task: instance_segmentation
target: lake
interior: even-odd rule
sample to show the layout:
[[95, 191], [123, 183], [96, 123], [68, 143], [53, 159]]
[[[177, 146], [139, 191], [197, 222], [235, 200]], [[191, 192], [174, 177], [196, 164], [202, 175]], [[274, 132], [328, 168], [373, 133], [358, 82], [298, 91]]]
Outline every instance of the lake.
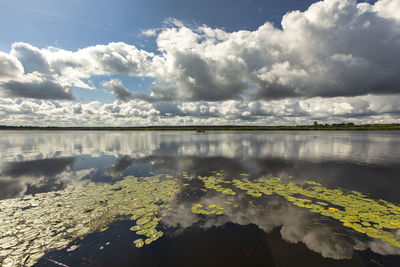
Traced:
[[198, 266], [400, 266], [400, 193], [400, 131], [228, 131], [199, 133], [184, 131], [1, 131], [0, 139], [0, 263], [7, 266]]

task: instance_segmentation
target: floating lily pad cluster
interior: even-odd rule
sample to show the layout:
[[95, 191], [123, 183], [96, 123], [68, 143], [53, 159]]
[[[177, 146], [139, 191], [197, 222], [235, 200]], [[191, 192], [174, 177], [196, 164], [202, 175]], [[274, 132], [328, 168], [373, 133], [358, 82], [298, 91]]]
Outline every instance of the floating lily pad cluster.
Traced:
[[220, 177], [211, 176], [198, 178], [204, 182], [205, 187], [223, 192], [222, 184], [232, 183], [238, 189], [246, 191], [247, 194], [254, 197], [258, 197], [275, 194], [280, 195], [296, 206], [309, 209], [311, 212], [316, 213], [339, 220], [343, 225], [372, 238], [380, 239], [396, 247], [400, 247], [400, 206], [388, 202], [383, 200], [377, 200], [371, 199], [359, 192], [355, 191], [348, 192], [341, 189], [327, 189], [317, 182], [311, 181], [307, 181], [304, 186], [297, 185], [293, 183], [282, 183], [280, 178], [260, 178], [250, 182], [247, 178], [235, 179], [230, 182]]
[[228, 184], [232, 182], [220, 178], [222, 175], [222, 173], [217, 172], [216, 175], [218, 177], [212, 176], [204, 177], [198, 176], [198, 179], [202, 180], [204, 184], [204, 187], [208, 189], [213, 189], [224, 194], [231, 195], [236, 195], [236, 192], [229, 188], [225, 188], [219, 184], [223, 183]]
[[192, 207], [192, 212], [198, 214], [209, 215], [213, 214], [217, 215], [221, 215], [224, 214], [223, 207], [219, 205], [213, 204], [211, 204], [207, 206], [205, 206], [201, 204], [194, 204]]
[[188, 174], [190, 173], [186, 172], [183, 172], [182, 175], [183, 178], [186, 179], [190, 180], [195, 177], [192, 176]]
[[[154, 230], [162, 216], [161, 212], [169, 207], [169, 203], [178, 191], [178, 181], [161, 175], [142, 178], [128, 177], [112, 185], [106, 184], [99, 185], [91, 184], [84, 186], [73, 186], [61, 191], [29, 195], [16, 199], [0, 200], [0, 266], [33, 266], [47, 251], [65, 247], [72, 241], [77, 238], [93, 232], [107, 229], [107, 226], [119, 216], [131, 216], [131, 220], [136, 220], [136, 228], [132, 229], [136, 233], [147, 237], [144, 243], [148, 244], [162, 236], [162, 232]], [[139, 241], [134, 242], [138, 248], [144, 244]]]
[[[27, 196], [17, 199], [0, 200], [0, 266], [33, 266], [47, 251], [65, 247], [72, 241], [92, 232], [105, 230], [118, 216], [128, 216], [137, 223], [130, 229], [143, 237], [133, 242], [136, 247], [141, 247], [154, 241], [163, 236], [162, 232], [157, 229], [159, 222], [170, 208], [170, 204], [182, 184], [168, 174], [142, 178], [128, 177], [112, 185], [107, 184], [97, 185], [73, 186], [60, 191]], [[283, 197], [292, 204], [318, 214], [338, 220], [345, 226], [370, 237], [380, 239], [396, 247], [400, 247], [399, 237], [400, 221], [400, 206], [381, 200], [374, 200], [356, 191], [347, 192], [341, 189], [328, 189], [313, 181], [308, 181], [303, 185], [282, 182], [279, 178], [261, 178], [249, 181], [246, 174], [240, 174], [238, 179], [225, 180], [223, 172], [214, 172], [212, 176], [198, 177], [204, 184], [205, 189], [210, 189], [228, 195], [229, 199], [222, 204], [194, 204], [191, 209], [193, 213], [207, 215], [224, 215], [223, 205], [227, 205], [227, 209], [238, 208], [238, 203], [232, 204], [233, 198], [240, 189], [252, 197], [269, 196], [275, 194]], [[197, 177], [191, 174], [184, 173], [182, 178], [190, 180]]]
[[138, 209], [136, 213], [130, 218], [136, 221], [136, 225], [130, 228], [131, 231], [135, 231], [137, 235], [142, 235], [147, 237], [143, 243], [142, 239], [135, 240], [134, 243], [137, 247], [142, 247], [144, 243], [148, 245], [152, 242], [163, 236], [163, 232], [156, 230], [156, 227], [161, 219], [162, 218], [155, 216], [159, 214], [158, 213], [161, 206], [156, 205], [151, 203], [146, 206], [146, 203], [143, 203], [143, 206]]

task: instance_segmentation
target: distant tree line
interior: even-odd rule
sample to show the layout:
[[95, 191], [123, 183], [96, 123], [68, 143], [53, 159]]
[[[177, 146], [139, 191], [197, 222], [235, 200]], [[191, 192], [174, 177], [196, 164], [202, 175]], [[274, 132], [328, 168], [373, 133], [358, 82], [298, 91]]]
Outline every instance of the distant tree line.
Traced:
[[52, 130], [56, 131], [67, 130], [125, 130], [131, 131], [144, 130], [179, 130], [203, 132], [206, 131], [231, 130], [257, 130], [261, 131], [274, 130], [400, 130], [400, 124], [366, 124], [356, 125], [352, 122], [331, 124], [319, 124], [315, 122], [311, 125], [281, 126], [254, 126], [232, 125], [210, 126], [212, 125], [202, 125], [168, 126], [153, 126], [131, 127], [66, 127], [48, 126], [44, 127], [36, 126], [14, 126], [0, 125], [0, 130]]

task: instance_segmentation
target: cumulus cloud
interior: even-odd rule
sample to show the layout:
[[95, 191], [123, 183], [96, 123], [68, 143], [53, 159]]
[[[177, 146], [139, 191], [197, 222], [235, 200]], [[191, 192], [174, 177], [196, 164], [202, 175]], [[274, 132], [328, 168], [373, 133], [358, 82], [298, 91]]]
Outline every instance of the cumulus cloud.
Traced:
[[24, 100], [0, 98], [0, 117], [2, 117], [2, 124], [17, 125], [32, 125], [36, 122], [38, 126], [44, 124], [53, 125], [122, 126], [171, 125], [187, 124], [198, 125], [290, 125], [311, 124], [316, 120], [320, 123], [342, 123], [353, 122], [357, 124], [366, 123], [398, 123], [400, 116], [400, 95], [393, 96], [377, 96], [371, 95], [355, 97], [318, 98], [302, 99], [288, 99], [269, 101], [246, 101], [232, 100], [217, 102], [150, 102], [136, 98], [133, 93], [133, 98], [126, 101], [117, 100], [112, 103], [102, 103], [97, 101], [81, 104], [70, 102], [59, 103], [55, 101], [33, 100], [28, 99]]
[[36, 71], [42, 73], [49, 73], [49, 66], [47, 61], [45, 57], [39, 49], [29, 44], [23, 43], [14, 43], [11, 50], [10, 54], [19, 60], [23, 66], [25, 73], [31, 73]]
[[35, 98], [40, 99], [50, 99], [59, 100], [64, 99], [71, 100], [75, 99], [71, 92], [71, 88], [68, 86], [64, 86], [58, 82], [37, 72], [33, 72], [35, 73], [24, 75], [20, 80], [11, 80], [4, 82], [0, 82], [0, 87], [3, 91], [6, 96], [15, 97]]
[[394, 19], [398, 21], [400, 21], [400, 13], [398, 12], [400, 9], [400, 2], [395, 0], [381, 0], [377, 2], [376, 2], [373, 8], [374, 12], [375, 11], [382, 17], [390, 19]]
[[2, 69], [0, 73], [0, 87], [6, 96], [45, 99], [74, 99], [70, 91], [71, 86], [75, 86], [88, 89], [95, 89], [91, 82], [86, 83], [82, 80], [90, 77], [93, 75], [124, 74], [132, 76], [143, 76], [150, 75], [149, 70], [149, 61], [146, 59], [153, 54], [138, 49], [134, 46], [123, 43], [111, 43], [107, 45], [100, 45], [89, 47], [73, 52], [52, 47], [41, 49], [25, 43], [14, 43], [10, 54], [1, 52], [0, 57], [0, 62]]
[[71, 78], [86, 78], [92, 75], [113, 74], [124, 74], [132, 76], [146, 76], [151, 74], [149, 71], [149, 67], [150, 61], [146, 58], [153, 56], [153, 54], [136, 48], [135, 46], [120, 42], [116, 43], [110, 43], [106, 45], [99, 45], [87, 47], [74, 52], [51, 47], [43, 50], [54, 73], [61, 76]]
[[[131, 101], [144, 102], [154, 110], [161, 116], [167, 117], [173, 115], [177, 117], [176, 123], [189, 116], [191, 121], [212, 123], [224, 116], [232, 123], [252, 122], [267, 123], [276, 115], [283, 124], [306, 123], [312, 119], [329, 119], [333, 121], [351, 117], [357, 120], [368, 115], [371, 122], [395, 121], [399, 113], [398, 96], [400, 92], [400, 33], [399, 1], [395, 0], [379, 0], [375, 4], [359, 3], [355, 0], [327, 0], [313, 3], [306, 11], [289, 11], [282, 19], [280, 29], [267, 22], [254, 31], [242, 30], [230, 32], [204, 25], [190, 28], [176, 19], [168, 19], [160, 29], [150, 29], [142, 32], [143, 36], [157, 36], [158, 53], [154, 54], [122, 42], [91, 46], [74, 51], [70, 51], [52, 47], [38, 48], [26, 43], [14, 43], [9, 54], [0, 52], [0, 89], [4, 96], [43, 99], [75, 99], [70, 90], [72, 86], [95, 90], [93, 83], [87, 81], [92, 75], [111, 75], [120, 74], [136, 77], [152, 77], [156, 82], [150, 86], [150, 94], [135, 93], [132, 88], [127, 88], [116, 78], [103, 83], [104, 87], [112, 91], [118, 100], [127, 103]], [[105, 108], [104, 112], [111, 111], [110, 116], [115, 116], [114, 109]], [[82, 108], [82, 114], [77, 107], [75, 114], [87, 115]], [[147, 114], [147, 110], [133, 112], [137, 114]]]
[[161, 59], [157, 56], [153, 61], [160, 76], [176, 84], [178, 91], [177, 97], [181, 100], [200, 100], [213, 101], [240, 98], [247, 90], [253, 99], [274, 99], [296, 97], [330, 97], [396, 93], [400, 92], [399, 64], [400, 40], [399, 36], [400, 26], [396, 19], [395, 1], [378, 1], [375, 6], [365, 3], [358, 3], [354, 0], [328, 0], [314, 3], [305, 12], [291, 11], [282, 18], [282, 29], [275, 28], [268, 22], [254, 31], [241, 31], [229, 33], [219, 29], [213, 29], [203, 26], [193, 30], [181, 24], [173, 28], [166, 28], [158, 36], [157, 44], [162, 54]]
[[132, 98], [133, 95], [132, 94], [122, 83], [119, 79], [113, 79], [111, 80], [103, 83], [103, 85], [104, 87], [112, 91], [116, 98], [125, 102]]
[[14, 57], [6, 53], [2, 52], [0, 52], [0, 80], [17, 77], [22, 74], [24, 70], [22, 64]]
[[[297, 97], [328, 97], [399, 93], [400, 29], [397, 0], [380, 0], [373, 5], [366, 3], [358, 3], [354, 0], [326, 0], [312, 4], [305, 12], [291, 11], [282, 18], [282, 30], [267, 22], [254, 31], [240, 31], [229, 33], [223, 30], [202, 26], [193, 29], [171, 18], [160, 31], [157, 37], [157, 45], [160, 53], [156, 55], [124, 43], [113, 43], [88, 47], [75, 52], [54, 48], [39, 49], [25, 43], [14, 43], [11, 54], [22, 63], [25, 73], [36, 71], [44, 74], [50, 70], [59, 79], [81, 86], [85, 86], [79, 79], [101, 74], [124, 74], [132, 76], [147, 76], [157, 78], [158, 84], [152, 89], [154, 96], [148, 100], [157, 101], [177, 100], [184, 101], [214, 101], [240, 99], [248, 95], [254, 99], [275, 99]], [[142, 32], [147, 35], [154, 35], [158, 32], [152, 29]]]
[[18, 97], [42, 99], [52, 99], [63, 100], [61, 99], [71, 100], [75, 99], [72, 94], [70, 85], [58, 80], [50, 74], [49, 66], [46, 59], [39, 49], [24, 43], [14, 43], [11, 50], [10, 55], [4, 53], [0, 53], [0, 66], [2, 70], [0, 73], [0, 88], [5, 96], [12, 97]]

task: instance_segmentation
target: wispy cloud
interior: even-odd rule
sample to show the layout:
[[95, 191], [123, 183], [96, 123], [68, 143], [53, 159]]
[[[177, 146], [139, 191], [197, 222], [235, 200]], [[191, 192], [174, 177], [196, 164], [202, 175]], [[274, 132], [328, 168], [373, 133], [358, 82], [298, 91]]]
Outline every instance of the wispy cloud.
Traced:
[[140, 33], [143, 35], [147, 37], [151, 37], [156, 36], [158, 31], [160, 30], [158, 29], [148, 29], [144, 30]]

